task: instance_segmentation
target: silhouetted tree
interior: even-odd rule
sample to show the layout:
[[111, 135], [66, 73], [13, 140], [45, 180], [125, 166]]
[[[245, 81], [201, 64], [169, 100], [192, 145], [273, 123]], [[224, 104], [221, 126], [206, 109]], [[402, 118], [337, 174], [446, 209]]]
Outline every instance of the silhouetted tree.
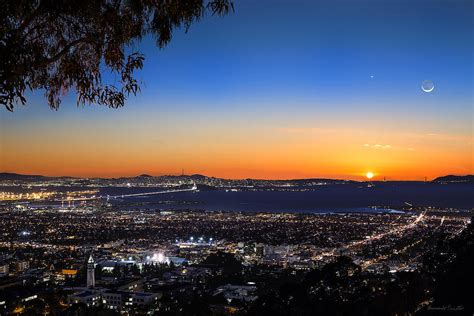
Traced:
[[[114, 108], [123, 106], [127, 96], [137, 93], [140, 89], [139, 84], [133, 76], [135, 69], [142, 69], [144, 57], [140, 52], [134, 50], [133, 45], [147, 35], [154, 36], [159, 47], [163, 47], [171, 40], [174, 29], [183, 27], [187, 30], [193, 22], [198, 21], [207, 12], [219, 15], [225, 15], [234, 8], [231, 0], [87, 0], [4, 0], [0, 12], [0, 104], [12, 111], [15, 104], [26, 104], [25, 90], [44, 90], [49, 106], [56, 110], [59, 106], [63, 95], [70, 90], [75, 90], [77, 94], [77, 105], [96, 103]], [[114, 84], [103, 83], [101, 74], [105, 70], [110, 72], [117, 78]]]
[[[446, 261], [442, 265], [438, 259], [438, 267], [434, 275], [436, 281], [434, 292], [434, 306], [460, 306], [463, 308], [465, 315], [472, 315], [474, 312], [474, 305], [472, 291], [472, 286], [474, 283], [474, 223], [471, 218], [471, 223], [467, 227], [460, 235], [453, 239], [447, 239], [444, 245], [437, 246], [447, 252], [448, 256], [443, 256]], [[438, 253], [442, 252], [438, 249]], [[451, 258], [448, 260], [445, 258]]]
[[130, 267], [130, 271], [132, 275], [136, 276], [140, 275], [140, 270], [136, 264], [134, 264]]
[[242, 272], [242, 263], [238, 260], [237, 260], [233, 254], [219, 251], [220, 252], [210, 254], [202, 263], [204, 265], [209, 265], [218, 267], [222, 269], [222, 274], [227, 277], [231, 279], [230, 282], [236, 278], [240, 277]]

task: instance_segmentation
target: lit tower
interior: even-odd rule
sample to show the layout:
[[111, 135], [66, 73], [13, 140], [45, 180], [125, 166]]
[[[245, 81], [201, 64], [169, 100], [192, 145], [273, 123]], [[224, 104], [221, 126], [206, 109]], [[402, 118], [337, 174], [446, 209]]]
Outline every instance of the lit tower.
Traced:
[[87, 287], [90, 288], [94, 288], [95, 286], [95, 263], [91, 254], [88, 260], [87, 265]]

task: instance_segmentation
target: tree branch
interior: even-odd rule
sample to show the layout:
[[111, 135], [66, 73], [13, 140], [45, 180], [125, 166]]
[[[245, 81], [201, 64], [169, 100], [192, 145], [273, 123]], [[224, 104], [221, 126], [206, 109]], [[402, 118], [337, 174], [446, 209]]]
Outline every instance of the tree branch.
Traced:
[[23, 32], [26, 28], [33, 20], [33, 19], [37, 17], [40, 8], [42, 3], [40, 0], [38, 5], [30, 15], [22, 22], [20, 26], [17, 30], [16, 34], [22, 34]]
[[87, 42], [88, 37], [84, 37], [75, 40], [64, 46], [62, 50], [60, 52], [53, 56], [49, 58], [45, 58], [35, 67], [43, 67], [49, 64], [53, 63], [57, 61], [64, 55], [69, 52], [70, 49], [78, 44]]

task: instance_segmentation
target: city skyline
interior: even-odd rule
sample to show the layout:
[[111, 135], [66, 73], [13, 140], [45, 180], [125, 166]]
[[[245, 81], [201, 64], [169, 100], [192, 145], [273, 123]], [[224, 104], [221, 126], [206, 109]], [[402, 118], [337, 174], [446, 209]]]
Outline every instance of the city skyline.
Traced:
[[[469, 1], [455, 1], [449, 6], [437, 1], [429, 4], [423, 1], [382, 2], [368, 1], [353, 3], [346, 1], [286, 3], [278, 1], [273, 3], [243, 1], [235, 3], [235, 13], [222, 17], [207, 17], [192, 26], [188, 32], [176, 31], [171, 43], [161, 51], [149, 37], [136, 47], [146, 55], [145, 66], [138, 76], [143, 82], [141, 94], [128, 98], [126, 106], [117, 110], [94, 106], [76, 107], [74, 91], [69, 92], [58, 111], [50, 111], [41, 92], [29, 93], [27, 106], [18, 106], [13, 113], [0, 111], [0, 140], [1, 148], [0, 171], [55, 176], [106, 177], [134, 176], [144, 173], [155, 175], [188, 173], [227, 178], [262, 178], [271, 179], [314, 178], [365, 179], [366, 172], [374, 172], [374, 179], [418, 180], [451, 174], [473, 174], [473, 89], [472, 70], [473, 4]], [[424, 80], [433, 80], [435, 87], [431, 93], [422, 92], [421, 85]]]

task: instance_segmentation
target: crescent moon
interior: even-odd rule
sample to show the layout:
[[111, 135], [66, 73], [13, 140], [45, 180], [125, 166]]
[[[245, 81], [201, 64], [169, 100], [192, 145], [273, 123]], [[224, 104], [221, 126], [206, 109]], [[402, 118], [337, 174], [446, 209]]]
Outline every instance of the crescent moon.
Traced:
[[[421, 86], [421, 88], [424, 92], [428, 93], [433, 91], [434, 89], [434, 84], [432, 82], [428, 81], [424, 81]], [[430, 86], [429, 88], [426, 86]]]
[[426, 89], [426, 88], [422, 86], [422, 90], [427, 93], [428, 93], [434, 90], [434, 86], [429, 89]]

